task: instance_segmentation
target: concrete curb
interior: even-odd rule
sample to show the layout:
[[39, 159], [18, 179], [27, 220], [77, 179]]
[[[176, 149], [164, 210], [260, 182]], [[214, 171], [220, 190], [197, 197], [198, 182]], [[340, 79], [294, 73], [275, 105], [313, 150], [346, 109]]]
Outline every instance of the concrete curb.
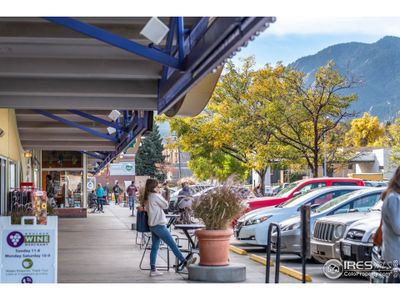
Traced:
[[[299, 280], [302, 281], [302, 273], [294, 269], [283, 266], [280, 266], [280, 272], [294, 278]], [[311, 282], [312, 280], [311, 276], [308, 274], [306, 274], [306, 282]]]
[[[279, 270], [280, 272], [281, 273], [287, 275], [300, 281], [302, 280], [302, 273], [294, 269], [284, 266], [281, 265]], [[249, 254], [249, 259], [261, 264], [265, 266], [266, 264], [266, 258], [264, 258], [260, 256], [252, 254], [250, 256]], [[306, 274], [306, 282], [310, 282], [312, 281], [312, 277], [308, 274]], [[270, 266], [274, 266], [274, 264], [271, 260], [270, 265]]]
[[230, 249], [231, 251], [236, 253], [240, 255], [247, 255], [247, 251], [243, 249], [241, 249], [232, 245], [230, 245]]
[[[252, 255], [249, 255], [249, 259], [259, 263], [266, 266], [266, 258], [264, 258], [260, 256], [254, 254], [250, 254]], [[274, 266], [274, 264], [271, 259], [270, 264], [270, 266]]]

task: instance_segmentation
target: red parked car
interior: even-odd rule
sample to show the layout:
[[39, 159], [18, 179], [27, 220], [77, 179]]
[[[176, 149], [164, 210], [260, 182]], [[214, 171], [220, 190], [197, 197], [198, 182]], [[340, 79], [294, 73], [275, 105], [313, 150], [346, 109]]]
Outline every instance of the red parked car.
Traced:
[[322, 178], [316, 178], [306, 179], [290, 183], [287, 187], [280, 191], [277, 195], [270, 197], [260, 197], [246, 200], [247, 204], [249, 205], [247, 211], [249, 211], [260, 208], [264, 207], [275, 206], [284, 202], [298, 195], [306, 193], [311, 190], [318, 188], [329, 186], [347, 186], [351, 185], [364, 186], [364, 182], [360, 179], [352, 178], [343, 178], [326, 177]]

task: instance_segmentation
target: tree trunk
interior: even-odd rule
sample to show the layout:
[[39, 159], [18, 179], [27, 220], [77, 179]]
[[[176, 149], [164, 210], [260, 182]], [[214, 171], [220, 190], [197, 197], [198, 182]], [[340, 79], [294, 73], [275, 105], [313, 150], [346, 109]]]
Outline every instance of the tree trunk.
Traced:
[[267, 169], [266, 167], [264, 170], [260, 171], [256, 171], [256, 172], [260, 177], [260, 192], [264, 197], [265, 193], [265, 177]]
[[313, 161], [314, 165], [312, 170], [313, 174], [313, 177], [316, 178], [319, 176], [319, 168], [318, 155], [318, 151], [314, 151], [314, 163]]

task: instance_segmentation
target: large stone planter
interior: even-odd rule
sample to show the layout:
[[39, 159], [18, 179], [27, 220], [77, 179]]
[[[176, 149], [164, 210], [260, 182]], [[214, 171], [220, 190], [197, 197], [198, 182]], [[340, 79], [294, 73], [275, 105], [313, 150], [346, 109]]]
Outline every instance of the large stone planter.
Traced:
[[197, 230], [195, 234], [199, 241], [199, 250], [200, 260], [199, 265], [204, 266], [225, 266], [229, 264], [229, 255], [230, 239], [233, 233], [232, 229], [225, 230]]

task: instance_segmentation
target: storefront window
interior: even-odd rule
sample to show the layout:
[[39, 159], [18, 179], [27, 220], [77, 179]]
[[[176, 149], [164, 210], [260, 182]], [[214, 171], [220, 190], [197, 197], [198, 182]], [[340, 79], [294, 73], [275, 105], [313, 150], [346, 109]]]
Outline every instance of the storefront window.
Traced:
[[82, 154], [80, 152], [72, 151], [42, 151], [42, 169], [49, 168], [83, 168], [82, 158]]
[[64, 208], [83, 207], [83, 192], [82, 188], [83, 180], [83, 171], [82, 154], [78, 152], [68, 151], [43, 151], [42, 156], [42, 182], [43, 190], [45, 190], [50, 201], [59, 208]]
[[17, 168], [15, 163], [14, 162], [10, 162], [9, 165], [10, 169], [9, 176], [9, 187], [10, 189], [14, 189], [17, 188]]
[[0, 214], [1, 214], [5, 213], [6, 201], [7, 197], [6, 184], [6, 160], [0, 158]]

